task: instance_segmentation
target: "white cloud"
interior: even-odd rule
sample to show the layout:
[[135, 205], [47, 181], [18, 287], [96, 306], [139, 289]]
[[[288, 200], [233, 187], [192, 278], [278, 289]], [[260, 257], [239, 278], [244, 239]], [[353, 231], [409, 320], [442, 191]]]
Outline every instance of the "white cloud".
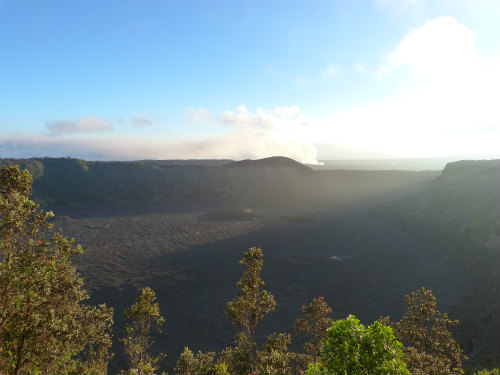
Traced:
[[[302, 114], [298, 106], [283, 106], [268, 110], [261, 108], [252, 113], [245, 105], [240, 105], [233, 111], [226, 111], [218, 116], [210, 115], [207, 110], [200, 111], [204, 115], [208, 116], [226, 132], [221, 135], [195, 140], [174, 140], [166, 136], [112, 136], [88, 137], [84, 135], [76, 136], [63, 136], [55, 138], [50, 136], [0, 139], [3, 154], [13, 157], [20, 156], [69, 156], [87, 159], [123, 160], [153, 158], [163, 159], [168, 158], [209, 158], [254, 159], [279, 155], [289, 157], [301, 162], [316, 163], [317, 151], [310, 139], [312, 120]], [[193, 120], [198, 119], [199, 110], [193, 110]]]
[[442, 17], [428, 22], [409, 32], [385, 59], [379, 70], [380, 77], [379, 86], [396, 84], [403, 87], [394, 96], [364, 104], [348, 111], [339, 112], [328, 117], [320, 127], [322, 136], [314, 140], [321, 144], [328, 138], [341, 150], [362, 150], [366, 153], [394, 157], [438, 156], [468, 154], [499, 155], [497, 143], [500, 138], [500, 112], [497, 107], [500, 102], [500, 58], [493, 61], [480, 61], [474, 42], [474, 33], [451, 17]]
[[98, 133], [105, 132], [113, 130], [113, 124], [101, 118], [94, 116], [88, 116], [76, 121], [58, 120], [45, 123], [48, 136], [59, 136], [68, 134], [79, 133]]
[[332, 78], [341, 74], [340, 70], [336, 65], [332, 64], [333, 65], [330, 65], [323, 70], [321, 74], [323, 78], [327, 79]]
[[[376, 83], [382, 94], [386, 88], [403, 87], [404, 91], [399, 90], [391, 97], [383, 97], [343, 110], [339, 110], [321, 119], [314, 119], [304, 115], [298, 106], [285, 106], [268, 109], [259, 108], [254, 111], [243, 105], [216, 115], [203, 108], [187, 108], [186, 115], [193, 122], [210, 122], [211, 134], [218, 131], [218, 135], [201, 139], [173, 141], [170, 135], [144, 137], [86, 137], [84, 133], [112, 130], [112, 124], [95, 117], [88, 117], [76, 122], [60, 121], [47, 124], [48, 136], [28, 139], [0, 139], [3, 154], [12, 155], [23, 148], [25, 155], [75, 156], [106, 159], [179, 158], [259, 158], [276, 155], [288, 156], [302, 162], [314, 162], [317, 158], [316, 144], [331, 144], [337, 151], [330, 157], [343, 158], [358, 155], [366, 157], [435, 157], [453, 155], [499, 155], [498, 144], [500, 137], [500, 57], [487, 61], [481, 60], [475, 45], [475, 37], [471, 30], [449, 16], [428, 21], [407, 33], [381, 63], [379, 70], [384, 72]], [[81, 132], [80, 136], [63, 136]]]
[[386, 62], [381, 69], [387, 72], [392, 72], [402, 66], [407, 66], [413, 75], [428, 78], [444, 78], [461, 74], [477, 68], [479, 62], [478, 55], [475, 45], [475, 34], [465, 26], [460, 24], [452, 17], [447, 16], [428, 21], [421, 27], [411, 30], [403, 39], [395, 50], [386, 57]]
[[204, 108], [193, 109], [191, 107], [186, 110], [186, 113], [189, 119], [194, 123], [196, 123], [205, 122], [209, 120], [209, 115], [208, 111]]
[[132, 126], [137, 127], [151, 126], [153, 123], [153, 122], [149, 117], [149, 111], [146, 112], [140, 115], [133, 117], [131, 121]]
[[[467, 154], [499, 155], [497, 143], [500, 138], [500, 121], [493, 98], [487, 98], [483, 95], [473, 99], [474, 93], [458, 93], [451, 95], [446, 88], [429, 87], [386, 100], [332, 115], [325, 119], [320, 127], [322, 130], [317, 132], [318, 136], [314, 141], [320, 143], [329, 140], [343, 151], [338, 156], [343, 157], [345, 153], [383, 157], [431, 157]], [[498, 92], [495, 99], [500, 99]]]
[[311, 135], [309, 130], [312, 120], [302, 114], [298, 106], [283, 106], [268, 110], [258, 108], [255, 113], [250, 112], [246, 106], [242, 105], [237, 107], [237, 111], [227, 111], [221, 114], [219, 118], [220, 122], [231, 127], [230, 133], [208, 142], [223, 143], [225, 151], [229, 154], [241, 155], [247, 158], [258, 158], [277, 155], [287, 156], [302, 162], [316, 163], [316, 149], [310, 140]]
[[150, 111], [148, 110], [139, 115], [134, 116], [130, 118], [127, 118], [123, 116], [115, 116], [115, 123], [119, 125], [126, 126], [131, 126], [136, 128], [140, 128], [152, 126], [158, 123], [159, 119], [158, 118], [152, 119], [150, 115]]

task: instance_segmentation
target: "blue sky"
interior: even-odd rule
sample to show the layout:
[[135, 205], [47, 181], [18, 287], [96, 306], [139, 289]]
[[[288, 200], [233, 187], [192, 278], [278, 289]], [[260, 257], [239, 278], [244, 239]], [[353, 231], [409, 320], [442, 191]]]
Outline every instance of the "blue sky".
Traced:
[[447, 157], [498, 158], [500, 135], [500, 0], [406, 0], [210, 1], [78, 0], [72, 1], [0, 0], [0, 157], [71, 156], [87, 159], [200, 158], [256, 158], [282, 154], [306, 163], [324, 159]]

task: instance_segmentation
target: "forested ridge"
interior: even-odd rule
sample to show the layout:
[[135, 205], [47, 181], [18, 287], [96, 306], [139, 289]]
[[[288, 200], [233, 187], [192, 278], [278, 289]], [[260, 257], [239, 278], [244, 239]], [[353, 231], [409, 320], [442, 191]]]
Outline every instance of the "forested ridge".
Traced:
[[[315, 171], [291, 159], [283, 157], [272, 157], [259, 160], [223, 161], [219, 164], [209, 160], [196, 162], [182, 161], [168, 163], [160, 161], [114, 162], [90, 162], [79, 159], [63, 158], [0, 159], [0, 165], [19, 165], [33, 174], [33, 198], [42, 205], [51, 208], [80, 204], [125, 201], [155, 201], [173, 199], [206, 199], [233, 199], [246, 202], [284, 202], [325, 199], [337, 190], [346, 188], [376, 192], [391, 183], [396, 187], [400, 184], [406, 184], [421, 180], [426, 173], [402, 171]], [[438, 175], [428, 171], [429, 175]], [[369, 186], [364, 185], [369, 181]]]

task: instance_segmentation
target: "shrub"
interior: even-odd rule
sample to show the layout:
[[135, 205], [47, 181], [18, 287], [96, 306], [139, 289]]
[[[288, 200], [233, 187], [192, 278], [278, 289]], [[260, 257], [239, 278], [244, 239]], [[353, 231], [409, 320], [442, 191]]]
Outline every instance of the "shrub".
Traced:
[[396, 340], [390, 328], [383, 325], [378, 321], [367, 327], [362, 324], [351, 314], [347, 319], [334, 322], [332, 326], [327, 332], [327, 338], [322, 349], [320, 361], [310, 364], [306, 374], [311, 375], [367, 375], [400, 375], [409, 374], [403, 359], [403, 348], [401, 343]]

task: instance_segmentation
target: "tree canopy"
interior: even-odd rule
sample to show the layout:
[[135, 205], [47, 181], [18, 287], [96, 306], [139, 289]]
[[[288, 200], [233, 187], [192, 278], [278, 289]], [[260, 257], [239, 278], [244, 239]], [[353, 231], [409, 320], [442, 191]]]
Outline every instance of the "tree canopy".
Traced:
[[347, 319], [335, 321], [327, 333], [327, 337], [322, 348], [320, 361], [310, 365], [307, 371], [307, 375], [367, 375], [400, 375], [409, 374], [403, 359], [403, 345], [397, 341], [389, 327], [385, 326], [379, 322], [375, 322], [370, 326], [364, 327], [355, 316], [351, 315]]
[[0, 168], [0, 359], [0, 373], [12, 375], [23, 374], [105, 374], [110, 356], [112, 316], [114, 311], [104, 305], [88, 306], [83, 303], [89, 296], [83, 285], [83, 281], [70, 261], [70, 256], [81, 253], [81, 246], [73, 246], [73, 240], [63, 236], [60, 230], [52, 231], [48, 220], [53, 216], [52, 212], [45, 212], [29, 198], [32, 182], [31, 175], [26, 171], [20, 171], [17, 166]]

